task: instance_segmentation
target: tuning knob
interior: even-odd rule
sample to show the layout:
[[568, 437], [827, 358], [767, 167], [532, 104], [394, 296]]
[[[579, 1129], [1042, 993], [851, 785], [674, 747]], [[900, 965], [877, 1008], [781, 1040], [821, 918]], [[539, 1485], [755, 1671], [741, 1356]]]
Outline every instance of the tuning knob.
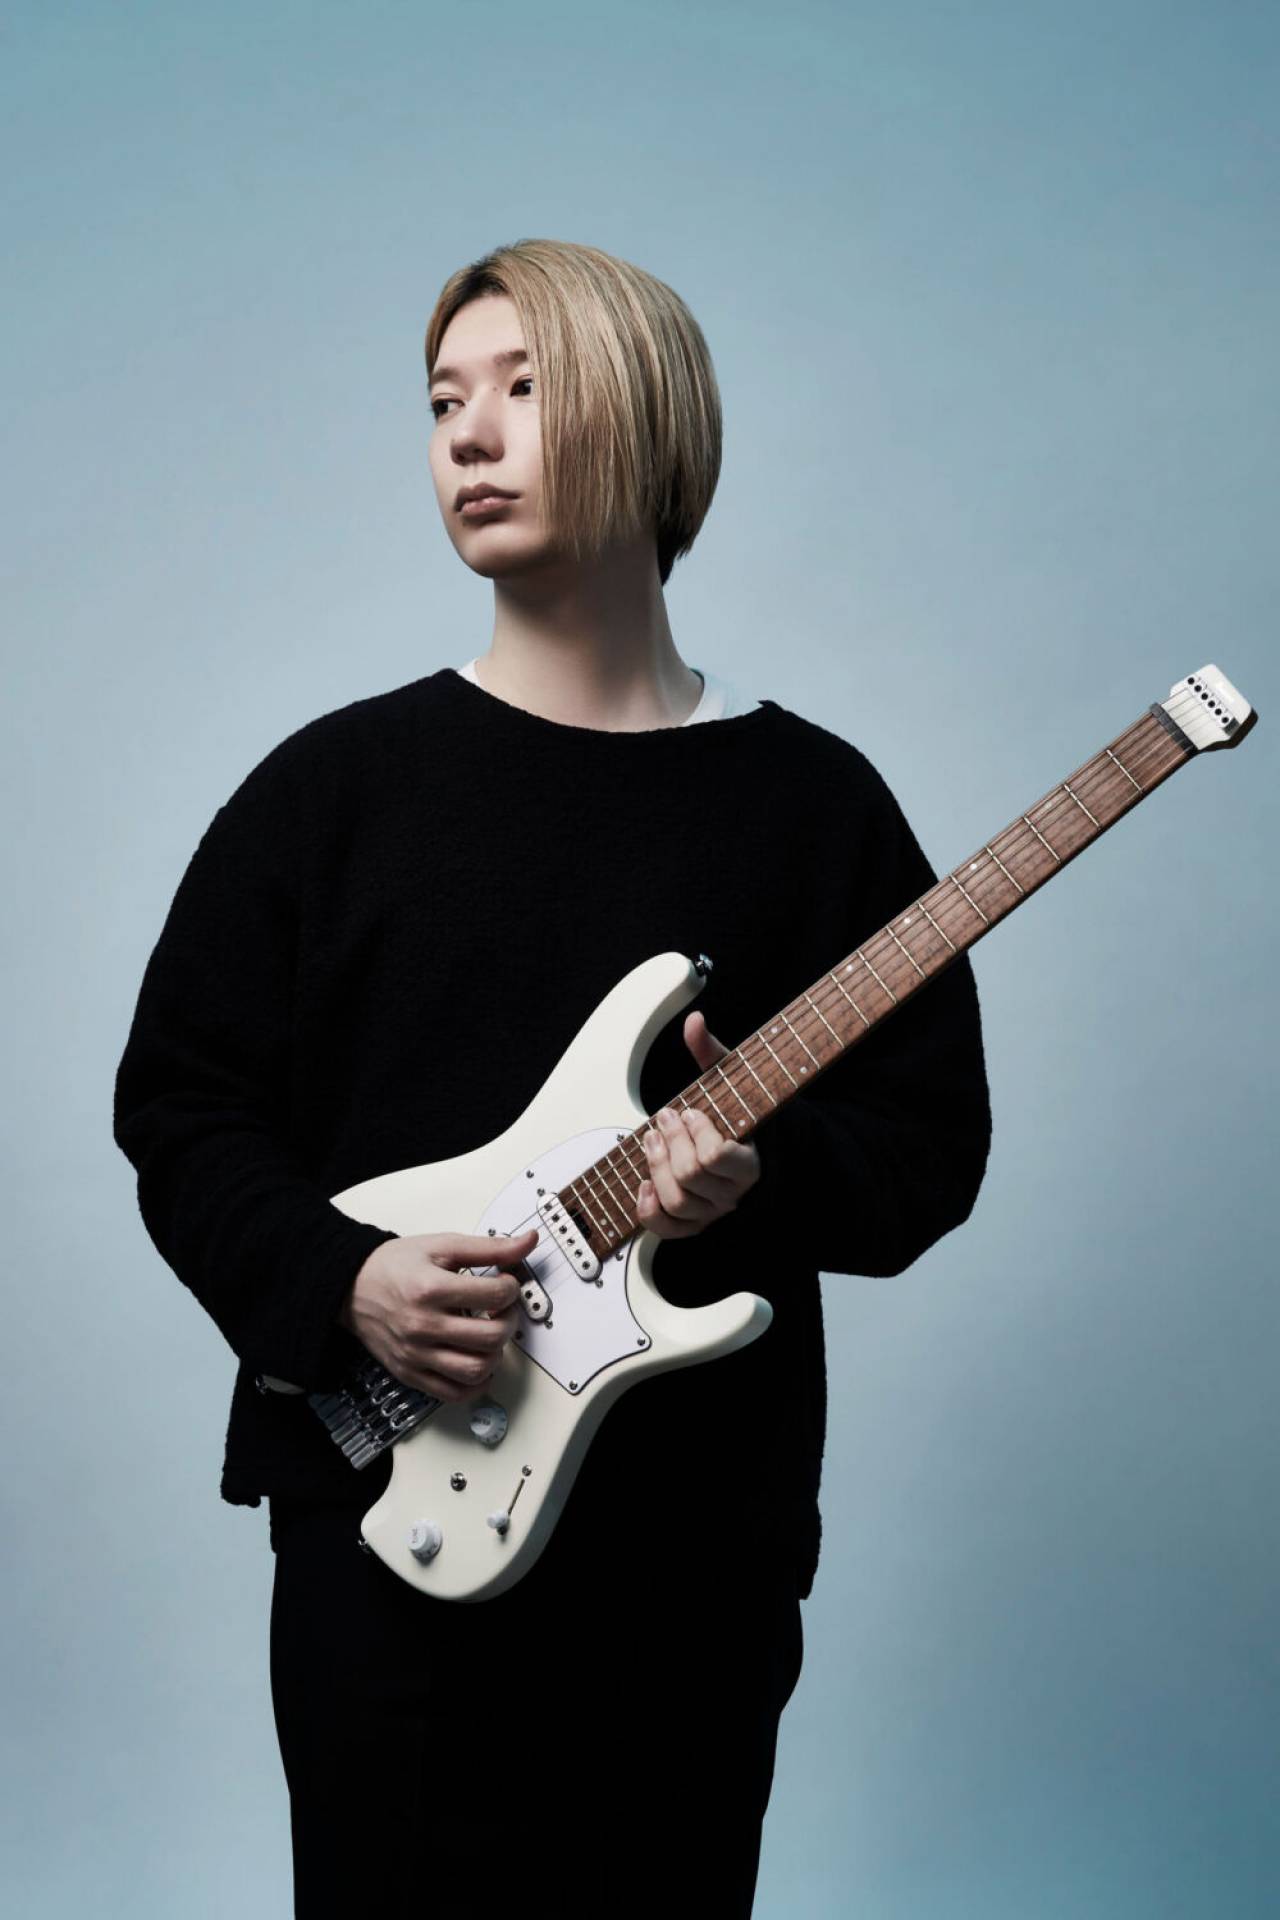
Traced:
[[414, 1558], [422, 1564], [427, 1564], [439, 1550], [442, 1544], [442, 1531], [438, 1524], [429, 1520], [421, 1520], [411, 1526], [408, 1536], [408, 1547]]
[[475, 1437], [488, 1447], [496, 1447], [506, 1435], [508, 1423], [508, 1417], [504, 1408], [495, 1403], [481, 1403], [472, 1409], [469, 1419], [470, 1430]]

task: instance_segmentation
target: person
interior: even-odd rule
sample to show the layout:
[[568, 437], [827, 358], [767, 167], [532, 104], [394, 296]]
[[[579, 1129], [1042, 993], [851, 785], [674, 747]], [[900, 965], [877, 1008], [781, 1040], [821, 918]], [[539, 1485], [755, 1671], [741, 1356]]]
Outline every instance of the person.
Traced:
[[[742, 1138], [679, 1100], [679, 1091], [937, 880], [896, 799], [863, 751], [816, 722], [683, 660], [662, 591], [703, 524], [720, 473], [722, 406], [705, 336], [675, 290], [630, 262], [578, 243], [529, 238], [497, 248], [446, 281], [427, 326], [431, 477], [447, 537], [466, 567], [494, 585], [489, 649], [309, 721], [265, 755], [216, 814], [188, 864], [146, 969], [116, 1083], [115, 1139], [137, 1171], [139, 1211], [156, 1248], [222, 1330], [238, 1361], [221, 1486], [229, 1502], [268, 1506], [275, 1568], [270, 1628], [271, 1690], [291, 1810], [296, 1915], [348, 1914], [353, 1897], [453, 1914], [479, 1900], [551, 1899], [561, 1915], [696, 1910], [728, 1920], [751, 1913], [781, 1717], [805, 1657], [802, 1613], [818, 1565], [827, 1398], [820, 1273], [895, 1276], [971, 1214], [989, 1154], [990, 1112], [975, 981], [963, 955]], [[737, 1352], [646, 1378], [618, 1398], [592, 1441], [546, 1548], [511, 1588], [471, 1605], [424, 1595], [359, 1546], [359, 1523], [391, 1476], [394, 1447], [357, 1472], [308, 1404], [363, 1355], [445, 1402], [477, 1396], [517, 1330], [517, 1266], [533, 1242], [519, 1220], [496, 1242], [445, 1216], [406, 1234], [348, 1215], [329, 1198], [381, 1173], [449, 1158], [494, 1138], [523, 1112], [591, 1011], [629, 968], [663, 950], [710, 959], [698, 1007], [654, 1034], [640, 1072], [648, 1166], [634, 1193], [635, 1226], [656, 1235], [654, 1284], [680, 1306], [751, 1288], [775, 1310], [767, 1331]]]

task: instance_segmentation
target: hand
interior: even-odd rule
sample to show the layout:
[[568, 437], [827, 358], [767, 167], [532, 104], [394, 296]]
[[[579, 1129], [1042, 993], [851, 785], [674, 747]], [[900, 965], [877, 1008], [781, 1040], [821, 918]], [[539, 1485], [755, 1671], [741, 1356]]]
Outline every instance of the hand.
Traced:
[[[641, 1226], [663, 1238], [691, 1237], [736, 1208], [741, 1198], [760, 1179], [760, 1156], [753, 1142], [730, 1139], [700, 1109], [675, 1110], [664, 1108], [656, 1115], [660, 1130], [646, 1134], [645, 1147], [652, 1178], [641, 1182], [636, 1212]], [[729, 1050], [710, 1033], [701, 1012], [693, 1012], [684, 1023], [683, 1038], [701, 1069], [706, 1069]]]
[[382, 1243], [365, 1259], [338, 1318], [398, 1380], [444, 1401], [459, 1401], [474, 1395], [497, 1367], [502, 1350], [516, 1330], [519, 1281], [507, 1271], [481, 1276], [459, 1273], [457, 1268], [514, 1265], [528, 1256], [537, 1243], [536, 1227], [516, 1235], [498, 1236], [439, 1233], [403, 1236]]

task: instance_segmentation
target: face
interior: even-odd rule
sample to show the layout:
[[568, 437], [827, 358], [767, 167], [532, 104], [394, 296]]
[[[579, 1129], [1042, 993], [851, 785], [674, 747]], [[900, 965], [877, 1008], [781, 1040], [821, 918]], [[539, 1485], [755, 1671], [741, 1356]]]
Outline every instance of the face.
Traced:
[[[452, 544], [469, 567], [486, 578], [518, 573], [549, 558], [552, 548], [541, 515], [541, 440], [536, 384], [527, 359], [517, 309], [509, 297], [490, 295], [472, 301], [454, 316], [440, 342], [429, 394], [434, 421], [429, 447], [430, 466], [441, 513]], [[514, 497], [460, 510], [456, 498], [462, 489], [491, 485]]]

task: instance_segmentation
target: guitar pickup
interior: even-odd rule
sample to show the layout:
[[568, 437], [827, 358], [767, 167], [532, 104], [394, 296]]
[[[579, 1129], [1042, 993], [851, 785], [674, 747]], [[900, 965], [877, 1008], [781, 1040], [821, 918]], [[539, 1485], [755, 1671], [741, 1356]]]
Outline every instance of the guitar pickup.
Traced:
[[519, 1275], [519, 1299], [529, 1318], [537, 1322], [545, 1321], [550, 1313], [551, 1299], [539, 1281], [532, 1274], [527, 1262], [518, 1262], [515, 1270]]
[[580, 1229], [557, 1195], [553, 1193], [537, 1201], [537, 1213], [549, 1235], [583, 1281], [595, 1281], [600, 1271], [599, 1261], [584, 1238]]

